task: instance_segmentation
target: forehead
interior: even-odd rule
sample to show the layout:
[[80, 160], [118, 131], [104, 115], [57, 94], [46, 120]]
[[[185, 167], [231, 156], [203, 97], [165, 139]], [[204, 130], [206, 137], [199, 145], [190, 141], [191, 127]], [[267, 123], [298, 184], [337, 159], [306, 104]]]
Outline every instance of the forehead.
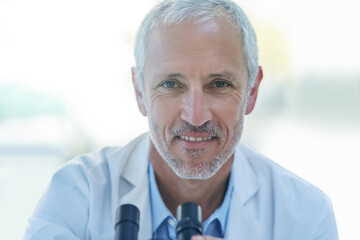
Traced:
[[[181, 71], [177, 68], [193, 66], [211, 66], [214, 68], [241, 68], [246, 65], [243, 50], [243, 46], [240, 32], [232, 23], [225, 19], [219, 17], [205, 23], [197, 23], [194, 21], [186, 21], [179, 23], [160, 26], [153, 31], [149, 40], [147, 48], [147, 55], [144, 72], [146, 78], [146, 72], [150, 72], [155, 70], [161, 72], [163, 68], [167, 69], [174, 68], [173, 71]], [[229, 69], [218, 69], [224, 71], [229, 71]]]

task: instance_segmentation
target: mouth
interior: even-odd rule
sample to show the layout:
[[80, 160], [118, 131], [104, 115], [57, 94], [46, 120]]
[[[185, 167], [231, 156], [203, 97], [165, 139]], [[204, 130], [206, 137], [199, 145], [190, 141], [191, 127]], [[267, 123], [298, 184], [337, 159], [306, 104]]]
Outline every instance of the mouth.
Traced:
[[212, 139], [214, 137], [208, 136], [210, 137], [198, 137], [186, 136], [182, 135], [179, 137], [183, 140], [189, 141], [192, 142], [199, 142], [208, 141]]

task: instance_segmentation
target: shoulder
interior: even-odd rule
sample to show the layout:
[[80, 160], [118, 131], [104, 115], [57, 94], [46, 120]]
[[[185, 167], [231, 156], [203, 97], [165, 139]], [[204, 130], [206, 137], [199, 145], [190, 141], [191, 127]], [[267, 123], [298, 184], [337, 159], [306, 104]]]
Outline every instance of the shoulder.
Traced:
[[129, 143], [123, 147], [105, 147], [100, 149], [93, 152], [83, 154], [76, 157], [71, 160], [64, 165], [54, 176], [60, 175], [65, 173], [67, 174], [71, 174], [80, 178], [84, 178], [89, 180], [89, 178], [94, 178], [99, 179], [108, 177], [113, 174], [115, 174], [116, 170], [124, 168], [131, 157], [139, 151], [139, 148], [144, 148], [143, 143], [147, 139], [147, 134], [144, 134], [134, 139]]
[[279, 222], [286, 224], [287, 220], [289, 226], [290, 222], [299, 225], [299, 229], [310, 229], [312, 225], [316, 224], [315, 222], [328, 217], [333, 214], [331, 201], [325, 193], [317, 187], [266, 157], [252, 150], [243, 145], [239, 145], [239, 149], [245, 157], [244, 161], [247, 161], [259, 182], [259, 188], [253, 200], [255, 200], [257, 205], [269, 209], [258, 215], [273, 218]]
[[236, 150], [233, 168], [234, 176], [234, 185], [233, 198], [235, 204], [242, 207], [238, 214], [246, 214], [247, 219], [253, 219], [257, 226], [260, 226], [262, 239], [338, 239], [336, 223], [332, 205], [325, 193], [315, 186], [293, 173], [266, 157], [240, 144]]
[[252, 150], [242, 144], [238, 147], [245, 157], [245, 159], [254, 171], [256, 176], [260, 181], [262, 185], [266, 185], [281, 192], [284, 191], [284, 195], [288, 196], [293, 195], [310, 196], [328, 199], [324, 192], [317, 187], [295, 174], [263, 155]]
[[[146, 141], [146, 135], [142, 135], [134, 140], [124, 147], [106, 147], [94, 152], [85, 154], [74, 158], [67, 163], [54, 174], [48, 187], [38, 204], [33, 215], [30, 220], [26, 236], [35, 236], [28, 238], [35, 239], [46, 239], [37, 236], [42, 236], [44, 229], [48, 229], [53, 234], [63, 239], [74, 239], [74, 235], [81, 239], [87, 238], [86, 235], [90, 231], [92, 236], [99, 236], [103, 234], [111, 237], [114, 218], [114, 213], [117, 207], [117, 195], [121, 191], [120, 187], [126, 187], [126, 185], [119, 186], [120, 182], [121, 173], [131, 160], [135, 157], [143, 146], [143, 141]], [[106, 231], [98, 231], [97, 226], [101, 223], [105, 226], [107, 226]], [[45, 237], [49, 239], [53, 238], [53, 235]]]

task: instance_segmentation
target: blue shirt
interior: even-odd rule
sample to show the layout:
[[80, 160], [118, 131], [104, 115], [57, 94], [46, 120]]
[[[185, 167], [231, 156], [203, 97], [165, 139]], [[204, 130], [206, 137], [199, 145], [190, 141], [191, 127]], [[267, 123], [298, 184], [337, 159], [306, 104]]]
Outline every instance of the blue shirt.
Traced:
[[[176, 240], [176, 226], [177, 222], [175, 217], [171, 213], [165, 205], [160, 195], [157, 185], [154, 172], [151, 163], [149, 165], [149, 175], [150, 195], [151, 207], [152, 219], [153, 239], [167, 239]], [[228, 216], [231, 199], [233, 188], [233, 183], [232, 174], [230, 174], [228, 185], [224, 199], [220, 207], [215, 210], [205, 221], [203, 224], [204, 235], [208, 235], [216, 237], [223, 237], [225, 232]]]

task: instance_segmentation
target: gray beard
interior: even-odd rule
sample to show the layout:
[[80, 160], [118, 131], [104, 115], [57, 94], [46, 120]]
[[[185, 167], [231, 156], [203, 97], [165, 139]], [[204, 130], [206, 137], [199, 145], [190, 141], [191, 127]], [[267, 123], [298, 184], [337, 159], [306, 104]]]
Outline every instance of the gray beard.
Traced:
[[210, 163], [206, 164], [205, 164], [196, 170], [196, 171], [186, 164], [180, 159], [176, 159], [169, 156], [168, 158], [165, 158], [165, 160], [169, 165], [170, 166], [177, 176], [183, 179], [194, 179], [203, 180], [208, 179], [215, 175], [221, 167], [221, 166], [227, 161], [218, 157], [214, 158]]

